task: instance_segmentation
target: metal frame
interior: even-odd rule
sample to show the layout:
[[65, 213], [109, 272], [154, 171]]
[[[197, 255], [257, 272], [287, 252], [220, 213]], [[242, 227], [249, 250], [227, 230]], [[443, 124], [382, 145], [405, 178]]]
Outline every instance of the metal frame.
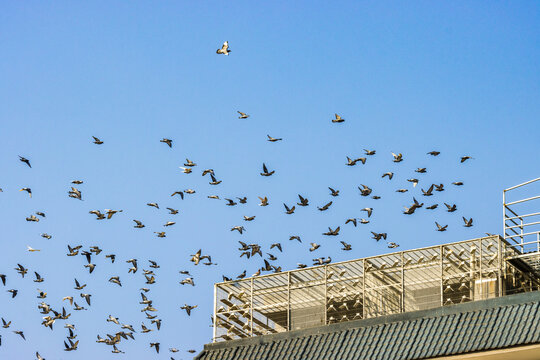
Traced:
[[[526, 273], [520, 263], [507, 264], [504, 257], [517, 253], [512, 244], [497, 235], [487, 237], [392, 253], [388, 254], [271, 274], [216, 284], [214, 342], [281, 332], [316, 326], [321, 318], [321, 325], [331, 323], [425, 309], [500, 296], [510, 293], [540, 289], [540, 281]], [[250, 321], [249, 331], [245, 331], [248, 321]]]
[[524, 190], [530, 193], [532, 185], [540, 181], [540, 178], [537, 178], [503, 190], [503, 229], [504, 239], [508, 242], [512, 244], [513, 249], [518, 252], [512, 252], [511, 258], [520, 258], [524, 261], [540, 275], [540, 212], [529, 212], [533, 209], [537, 210], [540, 206], [538, 201], [534, 201], [540, 199], [540, 195], [536, 195], [525, 198], [518, 198], [512, 201], [508, 201], [509, 196], [517, 197], [516, 191], [520, 190]]

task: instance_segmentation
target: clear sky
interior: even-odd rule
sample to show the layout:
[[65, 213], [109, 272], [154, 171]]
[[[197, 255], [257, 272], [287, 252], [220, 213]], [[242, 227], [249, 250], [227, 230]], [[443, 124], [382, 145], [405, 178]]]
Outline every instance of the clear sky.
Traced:
[[[501, 189], [540, 176], [540, 3], [532, 1], [423, 1], [411, 2], [379, 1], [235, 1], [83, 2], [3, 1], [0, 5], [0, 220], [1, 231], [0, 272], [7, 275], [6, 287], [0, 285], [0, 316], [12, 321], [10, 329], [2, 329], [1, 359], [32, 359], [37, 349], [45, 359], [190, 358], [189, 349], [199, 350], [210, 340], [213, 286], [224, 274], [233, 278], [245, 269], [250, 276], [262, 265], [261, 257], [239, 259], [238, 242], [258, 243], [279, 258], [276, 263], [286, 270], [324, 255], [338, 261], [390, 252], [385, 242], [372, 240], [370, 231], [387, 232], [389, 240], [409, 249], [483, 236], [484, 232], [501, 233]], [[64, 306], [72, 313], [67, 322], [76, 326], [80, 348], [74, 352], [63, 352], [64, 321], [58, 320], [52, 331], [40, 325], [38, 288], [48, 293], [44, 301], [57, 310]], [[145, 286], [142, 269], [149, 269], [147, 259], [157, 260], [161, 267], [148, 295], [164, 324], [158, 332], [141, 311], [139, 288]], [[111, 347], [94, 342], [97, 334], [115, 333], [120, 327], [106, 321], [109, 314], [136, 328], [136, 341], [122, 341], [118, 346], [126, 355], [110, 354]], [[83, 256], [67, 257], [67, 245], [99, 246], [104, 251], [91, 259], [98, 267], [89, 276]], [[435, 211], [421, 209], [410, 217], [401, 213], [414, 196], [428, 205], [440, 203]], [[201, 247], [218, 266], [194, 266], [188, 259]], [[286, 216], [282, 203], [295, 204], [298, 193], [308, 197], [311, 205]], [[364, 165], [346, 166], [346, 156], [361, 157], [365, 148], [378, 151]], [[223, 200], [207, 199], [212, 193], [224, 197], [248, 196], [248, 204], [228, 207]], [[349, 217], [366, 218], [364, 207], [375, 208], [369, 224], [354, 226], [343, 223]], [[110, 220], [97, 221], [89, 210], [123, 209]], [[73, 288], [75, 277], [88, 286], [82, 291], [93, 295], [90, 308]], [[67, 193], [74, 179], [80, 179], [83, 202], [69, 198]], [[420, 193], [432, 183], [445, 183], [446, 191], [427, 198]], [[180, 270], [190, 270], [197, 286], [180, 285]], [[381, 200], [360, 197], [358, 185], [369, 185]], [[73, 311], [63, 296], [73, 295], [88, 311]], [[213, 168], [221, 185], [211, 186], [201, 170]], [[197, 163], [192, 174], [183, 174], [180, 168], [187, 157]], [[330, 238], [320, 235], [329, 227], [341, 226], [340, 236]], [[197, 190], [182, 201], [170, 193], [190, 188]], [[230, 57], [215, 54], [225, 39], [230, 43]], [[47, 213], [38, 223], [24, 221], [35, 210]], [[128, 275], [130, 257], [139, 259], [139, 272]], [[23, 280], [13, 269], [19, 263], [31, 270]], [[263, 161], [276, 173], [269, 177], [259, 176]], [[474, 217], [474, 227], [464, 229], [461, 217]], [[257, 196], [268, 196], [271, 205], [259, 208]], [[445, 212], [443, 202], [458, 204], [456, 213]], [[391, 152], [403, 153], [404, 162], [393, 164]], [[199, 304], [190, 317], [179, 306]], [[283, 255], [268, 247], [273, 242], [283, 243]], [[434, 221], [449, 225], [447, 232], [436, 232]], [[330, 122], [336, 112], [347, 120], [339, 125]], [[352, 244], [353, 251], [340, 251], [340, 240]], [[114, 275], [121, 276], [122, 288], [107, 281]], [[243, 236], [229, 229], [238, 224], [247, 228]], [[315, 208], [333, 200], [330, 210], [321, 213]], [[40, 284], [32, 282], [34, 270], [46, 279]], [[140, 219], [147, 227], [134, 230], [132, 219]], [[149, 345], [150, 341], [162, 343], [159, 356]], [[174, 140], [172, 149], [158, 141], [164, 137]], [[331, 198], [328, 186], [341, 190], [339, 197]], [[17, 159], [19, 155], [31, 159], [32, 169]], [[266, 134], [284, 139], [277, 143], [266, 142]], [[103, 256], [110, 253], [118, 255], [114, 265]], [[288, 241], [289, 235], [301, 235], [302, 243]], [[415, 189], [406, 179], [414, 177], [421, 180]], [[459, 158], [465, 154], [475, 158], [460, 165]], [[154, 331], [140, 334], [142, 321]], [[253, 222], [242, 221], [242, 215], [257, 215]], [[166, 206], [181, 210], [178, 215], [169, 215]], [[442, 152], [437, 158], [425, 154], [431, 149]], [[387, 170], [395, 173], [393, 180], [381, 177]], [[166, 231], [167, 238], [156, 238], [154, 231]], [[11, 331], [24, 330], [26, 342]], [[427, 167], [426, 175], [413, 172], [417, 167]], [[322, 246], [310, 254], [310, 241]], [[167, 353], [169, 346], [181, 349], [176, 355]], [[92, 144], [92, 135], [104, 141], [103, 145]], [[33, 198], [18, 189], [31, 187]], [[237, 110], [251, 115], [240, 121]], [[20, 290], [13, 300], [8, 289]], [[166, 221], [177, 221], [174, 226], [163, 228]], [[53, 236], [49, 241], [39, 236], [42, 232]], [[30, 254], [26, 245], [42, 250]], [[160, 210], [145, 205], [157, 201]], [[463, 180], [462, 188], [450, 183]], [[394, 191], [401, 188], [410, 190], [403, 194]]]

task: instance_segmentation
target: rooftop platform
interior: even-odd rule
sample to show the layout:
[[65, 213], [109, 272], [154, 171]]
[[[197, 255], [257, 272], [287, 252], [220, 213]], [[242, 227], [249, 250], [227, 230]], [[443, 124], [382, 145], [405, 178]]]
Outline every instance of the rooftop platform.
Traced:
[[540, 280], [516, 244], [496, 235], [482, 238], [330, 264], [215, 284], [214, 331], [213, 342], [226, 341], [311, 328], [331, 324], [444, 307], [520, 293], [540, 290]]

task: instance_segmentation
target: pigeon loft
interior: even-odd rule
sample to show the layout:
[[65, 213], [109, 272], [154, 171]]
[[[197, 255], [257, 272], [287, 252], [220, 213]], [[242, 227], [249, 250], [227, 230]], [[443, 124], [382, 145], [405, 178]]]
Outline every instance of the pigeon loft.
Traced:
[[215, 284], [214, 293], [213, 342], [224, 341], [309, 328], [334, 323], [427, 309], [527, 292], [540, 290], [540, 211], [540, 196], [525, 197], [506, 202], [524, 192], [529, 194], [533, 186], [540, 186], [540, 178], [503, 190], [503, 200], [504, 236], [494, 235], [463, 241], [330, 264], [282, 272]]

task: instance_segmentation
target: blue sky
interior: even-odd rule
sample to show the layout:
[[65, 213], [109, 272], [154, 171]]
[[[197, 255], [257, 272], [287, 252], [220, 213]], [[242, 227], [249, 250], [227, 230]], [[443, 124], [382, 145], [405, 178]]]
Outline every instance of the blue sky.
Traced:
[[[385, 243], [370, 239], [370, 231], [386, 232], [403, 250], [478, 237], [486, 232], [501, 233], [501, 189], [539, 176], [540, 90], [540, 4], [533, 2], [419, 2], [405, 4], [387, 1], [289, 2], [64, 2], [25, 1], [0, 3], [0, 188], [2, 243], [0, 273], [8, 274], [7, 285], [0, 288], [0, 316], [12, 321], [10, 329], [1, 329], [0, 358], [32, 358], [36, 350], [47, 359], [169, 358], [168, 347], [179, 347], [176, 359], [191, 358], [186, 349], [199, 349], [211, 339], [212, 285], [222, 277], [255, 272], [263, 260], [238, 258], [238, 241], [262, 244], [264, 253], [273, 252], [284, 271], [323, 255], [338, 261], [390, 252]], [[73, 285], [74, 277], [85, 283], [93, 301], [88, 311], [69, 311], [80, 342], [77, 352], [62, 351], [66, 331], [58, 320], [53, 332], [41, 326], [36, 287], [48, 292], [47, 303], [59, 310], [64, 296], [79, 296]], [[157, 281], [148, 295], [163, 320], [162, 330], [141, 335], [140, 322], [150, 325], [141, 312], [139, 288], [145, 285], [141, 269], [148, 269], [147, 259], [158, 260]], [[137, 328], [136, 341], [122, 341], [119, 347], [127, 355], [111, 355], [109, 346], [95, 343], [96, 335], [117, 332], [119, 327], [105, 321], [110, 313]], [[97, 270], [89, 276], [83, 256], [67, 257], [67, 245], [99, 246], [104, 252], [93, 259]], [[410, 217], [400, 213], [414, 197], [427, 203], [456, 203], [459, 211], [449, 214], [440, 207], [433, 212], [423, 209]], [[219, 265], [194, 267], [188, 257], [201, 247]], [[286, 216], [282, 203], [296, 203], [298, 193], [309, 197], [311, 205]], [[206, 199], [211, 193], [224, 197], [248, 196], [248, 204], [228, 208], [223, 201]], [[41, 274], [46, 281], [39, 285], [13, 271], [17, 263]], [[361, 157], [364, 148], [378, 150], [364, 165], [345, 167], [346, 156]], [[355, 227], [343, 223], [349, 217], [365, 218], [364, 207], [375, 208], [370, 224]], [[110, 220], [97, 222], [88, 210], [123, 209]], [[419, 193], [433, 182], [445, 184], [447, 190], [428, 199]], [[82, 179], [83, 202], [67, 197], [73, 179]], [[222, 184], [212, 187], [200, 174], [204, 168], [213, 168]], [[359, 196], [357, 185], [367, 184], [383, 199], [373, 200]], [[181, 270], [191, 270], [196, 287], [178, 285]], [[198, 164], [192, 174], [182, 174], [179, 168], [187, 157]], [[198, 191], [183, 201], [169, 194], [189, 187]], [[227, 58], [214, 52], [227, 39], [233, 52]], [[320, 233], [340, 225], [343, 230], [337, 238], [326, 238]], [[37, 210], [48, 216], [36, 224], [24, 219]], [[185, 303], [200, 305], [189, 318], [179, 307]], [[128, 275], [130, 257], [139, 259], [139, 273]], [[263, 161], [277, 173], [270, 177], [259, 176]], [[475, 218], [473, 228], [463, 228], [461, 216]], [[272, 242], [282, 242], [284, 254], [267, 249]], [[404, 162], [393, 164], [391, 152], [403, 152]], [[269, 207], [258, 207], [258, 196], [269, 196]], [[340, 239], [353, 245], [352, 252], [340, 251]], [[340, 125], [329, 122], [337, 112], [347, 120]], [[335, 203], [326, 213], [315, 210], [332, 199]], [[122, 279], [122, 288], [106, 281], [117, 274]], [[158, 141], [165, 136], [174, 140], [172, 150]], [[434, 222], [450, 225], [445, 233], [436, 232]], [[30, 158], [32, 169], [18, 161], [18, 154]], [[141, 219], [147, 227], [134, 230], [132, 219]], [[229, 231], [235, 225], [245, 225], [245, 235]], [[161, 342], [162, 350], [158, 356], [148, 343]], [[327, 186], [340, 189], [340, 197], [331, 198]], [[293, 233], [302, 236], [303, 244], [287, 241]], [[405, 180], [413, 176], [421, 180], [415, 189]], [[103, 257], [106, 253], [118, 254], [114, 265]], [[167, 215], [166, 206], [180, 209], [178, 216]], [[282, 142], [268, 143], [265, 135], [284, 138]], [[322, 244], [316, 252], [309, 253], [310, 241]], [[396, 174], [390, 182], [380, 176], [389, 170]], [[252, 223], [243, 222], [242, 215], [257, 215]], [[24, 330], [26, 343], [10, 330]], [[238, 120], [238, 110], [252, 115], [246, 120]], [[159, 240], [153, 232], [166, 230], [167, 237]], [[102, 138], [104, 145], [93, 145], [91, 136]], [[436, 159], [425, 154], [430, 150], [442, 151]], [[426, 175], [413, 172], [417, 167], [428, 167]], [[4, 290], [19, 289], [15, 300]], [[33, 197], [17, 190], [32, 187]], [[39, 237], [44, 231], [54, 236], [49, 240]], [[461, 180], [466, 184], [458, 188], [449, 183]], [[27, 253], [27, 244], [42, 251]], [[408, 194], [395, 193], [398, 188], [409, 188]], [[177, 221], [175, 226], [163, 228], [166, 221]], [[475, 158], [460, 164], [463, 154]], [[160, 211], [145, 205], [157, 201]]]

